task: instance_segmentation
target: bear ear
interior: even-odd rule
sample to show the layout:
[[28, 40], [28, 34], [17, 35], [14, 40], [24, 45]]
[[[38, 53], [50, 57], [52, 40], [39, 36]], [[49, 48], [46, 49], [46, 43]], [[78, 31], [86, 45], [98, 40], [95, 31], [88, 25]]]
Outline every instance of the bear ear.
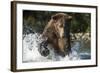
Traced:
[[57, 20], [58, 19], [58, 15], [52, 15], [51, 19]]

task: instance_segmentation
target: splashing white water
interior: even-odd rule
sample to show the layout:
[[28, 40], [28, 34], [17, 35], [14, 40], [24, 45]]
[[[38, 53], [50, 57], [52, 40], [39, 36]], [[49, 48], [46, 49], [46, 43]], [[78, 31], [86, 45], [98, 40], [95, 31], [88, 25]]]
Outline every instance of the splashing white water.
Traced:
[[[42, 56], [39, 52], [38, 50], [39, 46], [39, 42], [40, 43], [44, 40], [40, 39], [40, 36], [42, 36], [38, 33], [32, 34], [34, 33], [30, 34], [24, 35], [23, 40], [23, 62], [41, 62], [56, 61], [61, 61], [74, 60], [78, 60], [83, 59], [80, 57], [84, 57], [84, 52], [83, 54], [81, 53], [79, 53], [80, 45], [80, 43], [79, 42], [75, 42], [74, 46], [71, 48], [72, 52], [72, 53], [69, 54], [71, 55], [63, 57], [59, 56], [56, 54], [55, 54], [53, 49], [51, 50], [52, 49], [48, 49], [50, 50], [50, 54], [46, 57]], [[89, 53], [88, 56], [90, 55]]]

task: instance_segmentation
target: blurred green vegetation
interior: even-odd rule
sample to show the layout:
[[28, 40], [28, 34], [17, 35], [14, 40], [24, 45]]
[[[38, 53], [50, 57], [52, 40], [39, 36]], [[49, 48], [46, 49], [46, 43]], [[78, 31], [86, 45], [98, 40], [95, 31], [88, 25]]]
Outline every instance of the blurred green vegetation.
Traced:
[[[29, 27], [33, 30], [32, 31], [36, 32], [40, 32], [40, 34], [43, 30], [45, 26], [45, 24], [46, 26], [48, 22], [53, 14], [60, 13], [62, 13], [60, 12], [46, 11], [37, 11], [23, 10], [23, 26], [24, 24], [23, 29], [25, 30], [27, 29], [24, 29], [24, 26]], [[62, 12], [64, 13], [65, 13], [72, 16], [72, 20], [70, 22], [70, 26], [71, 24], [70, 28], [70, 32], [75, 33], [77, 33], [82, 32], [80, 33], [90, 32], [91, 28], [90, 30], [91, 26], [91, 14], [89, 13], [76, 13], [72, 12], [74, 13], [70, 12]]]

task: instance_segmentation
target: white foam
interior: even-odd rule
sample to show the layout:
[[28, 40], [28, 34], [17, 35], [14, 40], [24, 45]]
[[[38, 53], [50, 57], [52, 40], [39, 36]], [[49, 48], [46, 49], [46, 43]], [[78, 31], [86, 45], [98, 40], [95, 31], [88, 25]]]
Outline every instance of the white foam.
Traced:
[[[42, 38], [41, 40], [40, 37], [41, 35], [37, 33], [34, 34], [30, 34], [24, 35], [23, 42], [23, 62], [43, 62], [47, 61], [45, 62], [50, 61], [61, 61], [76, 60], [80, 60], [81, 59], [80, 56], [81, 58], [79, 51], [80, 47], [80, 43], [79, 42], [75, 42], [74, 46], [71, 48], [72, 52], [73, 53], [70, 53], [69, 57], [68, 55], [64, 57], [58, 56], [59, 55], [55, 54], [53, 48], [52, 51], [49, 47], [50, 53], [47, 57], [41, 56], [42, 55], [38, 52], [39, 44], [40, 43], [42, 42]], [[83, 52], [81, 55], [84, 54]]]

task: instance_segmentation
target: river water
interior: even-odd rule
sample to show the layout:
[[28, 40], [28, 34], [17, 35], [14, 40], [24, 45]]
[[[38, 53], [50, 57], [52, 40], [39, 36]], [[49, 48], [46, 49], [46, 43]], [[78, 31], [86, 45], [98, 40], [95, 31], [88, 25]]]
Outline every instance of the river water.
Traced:
[[22, 59], [24, 63], [29, 62], [41, 62], [56, 61], [62, 61], [75, 60], [79, 60], [90, 59], [91, 57], [90, 53], [86, 51], [85, 52], [81, 51], [80, 50], [81, 45], [79, 41], [74, 41], [74, 45], [72, 46], [71, 47], [72, 54], [71, 52], [68, 57], [68, 55], [67, 55], [64, 57], [59, 56], [54, 53], [54, 50], [48, 49], [50, 50], [50, 54], [49, 55], [45, 57], [40, 54], [38, 50], [39, 46], [39, 42], [40, 43], [44, 40], [40, 39], [41, 34], [37, 33], [28, 33], [30, 34], [23, 35], [23, 52], [22, 54], [23, 58], [22, 56], [23, 59]]

